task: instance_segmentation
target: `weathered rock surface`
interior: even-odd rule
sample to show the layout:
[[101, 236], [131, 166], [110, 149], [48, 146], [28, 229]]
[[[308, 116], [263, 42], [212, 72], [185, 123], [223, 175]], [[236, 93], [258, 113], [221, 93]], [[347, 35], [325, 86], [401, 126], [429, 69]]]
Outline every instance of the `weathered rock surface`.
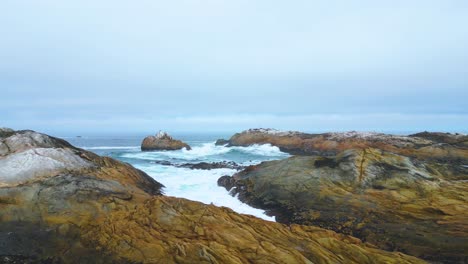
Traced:
[[[229, 209], [161, 195], [162, 185], [141, 171], [123, 163], [76, 148], [62, 140], [31, 131], [18, 131], [0, 135], [0, 141], [7, 150], [1, 155], [0, 190], [0, 262], [21, 263], [240, 263], [424, 263], [419, 259], [395, 252], [382, 251], [362, 242], [355, 238], [319, 228], [296, 225], [287, 226], [236, 213]], [[25, 157], [24, 170], [14, 171]]]
[[315, 156], [295, 156], [284, 160], [267, 162], [246, 169], [234, 175], [231, 180], [224, 178], [217, 182], [222, 185], [228, 184], [227, 189], [234, 187], [232, 194], [239, 194], [239, 199], [255, 207], [265, 209], [280, 222], [319, 226], [358, 237], [383, 249], [400, 251], [429, 260], [447, 263], [465, 263], [468, 259], [468, 168], [449, 163], [442, 163], [428, 160], [423, 161], [375, 148], [348, 149], [333, 157]]
[[291, 131], [279, 131], [271, 129], [250, 129], [232, 136], [229, 140], [228, 146], [246, 146], [254, 144], [264, 144], [268, 143], [278, 147], [283, 151], [295, 155], [310, 155], [333, 156], [347, 149], [353, 149], [376, 148], [399, 154], [424, 160], [434, 160], [446, 163], [447, 162], [460, 165], [468, 164], [468, 136], [459, 134], [437, 133], [424, 132], [408, 136], [404, 136], [375, 133], [352, 132], [336, 133], [310, 134]]
[[141, 148], [142, 151], [161, 150], [177, 150], [185, 148], [188, 150], [191, 150], [191, 147], [187, 144], [179, 140], [174, 139], [169, 135], [165, 132], [160, 131], [157, 135], [153, 136], [148, 136], [142, 141]]

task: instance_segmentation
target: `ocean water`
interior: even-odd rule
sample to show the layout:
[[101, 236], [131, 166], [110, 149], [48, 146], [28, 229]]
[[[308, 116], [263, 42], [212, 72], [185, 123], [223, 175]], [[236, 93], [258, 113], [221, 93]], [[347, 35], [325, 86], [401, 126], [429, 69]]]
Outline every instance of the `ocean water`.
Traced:
[[174, 137], [182, 140], [191, 146], [193, 150], [160, 151], [142, 152], [139, 147], [144, 136], [98, 136], [62, 137], [75, 146], [86, 149], [102, 156], [108, 156], [131, 164], [135, 167], [144, 171], [159, 182], [165, 185], [164, 191], [166, 195], [185, 198], [207, 204], [211, 204], [228, 207], [240, 213], [253, 215], [267, 220], [274, 221], [273, 217], [265, 215], [263, 210], [253, 208], [233, 197], [222, 187], [217, 186], [217, 181], [220, 176], [234, 174], [237, 170], [231, 169], [198, 170], [158, 164], [165, 160], [173, 164], [232, 161], [242, 165], [250, 165], [257, 164], [263, 161], [287, 158], [289, 155], [280, 151], [277, 147], [269, 145], [255, 145], [247, 147], [235, 147], [215, 146], [216, 139], [229, 137], [225, 135], [198, 135], [174, 135]]

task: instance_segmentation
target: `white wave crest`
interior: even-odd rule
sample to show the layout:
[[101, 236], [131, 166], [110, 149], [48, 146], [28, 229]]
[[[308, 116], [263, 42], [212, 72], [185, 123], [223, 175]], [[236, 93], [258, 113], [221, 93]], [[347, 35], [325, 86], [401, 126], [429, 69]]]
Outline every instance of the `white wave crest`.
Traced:
[[199, 146], [195, 146], [190, 150], [184, 149], [172, 151], [152, 151], [148, 152], [126, 153], [121, 156], [125, 158], [131, 158], [144, 160], [167, 159], [193, 160], [208, 159], [215, 156], [235, 152], [235, 151], [257, 156], [274, 157], [287, 157], [289, 154], [280, 151], [278, 147], [269, 144], [259, 145], [255, 144], [247, 147], [236, 147], [216, 146], [213, 141], [210, 143], [205, 143]]
[[232, 149], [236, 149], [243, 152], [250, 154], [262, 156], [287, 156], [288, 154], [283, 152], [277, 147], [270, 144], [266, 144], [258, 145], [260, 144], [255, 144], [245, 147], [231, 147]]

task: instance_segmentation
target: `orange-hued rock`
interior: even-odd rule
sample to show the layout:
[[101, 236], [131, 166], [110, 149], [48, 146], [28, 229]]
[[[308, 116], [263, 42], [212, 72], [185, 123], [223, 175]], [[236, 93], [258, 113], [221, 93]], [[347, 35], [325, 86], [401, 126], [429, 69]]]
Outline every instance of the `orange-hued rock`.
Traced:
[[256, 166], [252, 166], [236, 174], [230, 179], [223, 178], [220, 183], [229, 183], [228, 188], [235, 187], [231, 192], [241, 200], [255, 207], [265, 209], [280, 222], [319, 226], [342, 233], [352, 235], [383, 249], [399, 251], [432, 261], [448, 263], [462, 263], [468, 259], [468, 167], [412, 158], [375, 148], [345, 150], [332, 157], [316, 156], [294, 156], [284, 160], [264, 162]]
[[411, 157], [428, 160], [448, 161], [460, 164], [468, 164], [468, 136], [460, 134], [438, 133], [433, 133], [425, 132], [407, 136], [392, 135], [379, 133], [355, 132], [310, 134], [292, 131], [279, 131], [271, 129], [250, 129], [234, 135], [227, 141], [229, 146], [246, 146], [254, 144], [270, 144], [278, 147], [285, 152], [296, 155], [310, 155], [333, 156], [344, 150], [351, 149], [376, 148]]
[[425, 263], [421, 260], [401, 253], [380, 250], [355, 238], [320, 228], [295, 225], [287, 226], [236, 213], [229, 209], [161, 195], [162, 185], [145, 174], [129, 165], [76, 148], [62, 140], [31, 131], [4, 132], [0, 131], [0, 143], [6, 150], [0, 156], [0, 258], [0, 262], [19, 263], [220, 263]]
[[153, 136], [149, 136], [145, 137], [143, 141], [142, 140], [141, 149], [142, 151], [161, 150], [177, 150], [185, 148], [188, 150], [191, 150], [191, 147], [187, 144], [179, 140], [174, 139], [169, 135], [165, 132], [160, 131], [157, 135]]

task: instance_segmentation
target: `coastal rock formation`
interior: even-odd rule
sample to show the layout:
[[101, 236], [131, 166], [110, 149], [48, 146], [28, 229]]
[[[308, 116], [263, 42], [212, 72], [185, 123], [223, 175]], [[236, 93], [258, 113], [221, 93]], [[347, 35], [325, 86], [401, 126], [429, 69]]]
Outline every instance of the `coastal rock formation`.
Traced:
[[148, 136], [142, 141], [141, 148], [142, 151], [161, 150], [177, 150], [185, 148], [188, 150], [191, 150], [191, 147], [187, 144], [179, 140], [174, 139], [168, 134], [166, 132], [160, 131], [157, 135], [153, 136]]
[[402, 155], [410, 157], [414, 157], [423, 160], [433, 160], [445, 163], [450, 162], [454, 164], [463, 165], [468, 164], [468, 136], [459, 134], [439, 133], [433, 133], [425, 132], [408, 136], [393, 135], [378, 133], [351, 132], [335, 133], [312, 134], [290, 131], [280, 131], [272, 129], [250, 129], [233, 135], [229, 140], [228, 146], [248, 146], [254, 144], [270, 144], [279, 147], [280, 150], [294, 155], [311, 155], [334, 156], [343, 151], [349, 149], [353, 149], [376, 148]]
[[144, 173], [127, 164], [74, 147], [63, 140], [31, 131], [9, 131], [0, 133], [0, 145], [3, 150], [0, 160], [0, 262], [5, 263], [203, 263], [407, 263], [425, 263], [419, 259], [400, 253], [380, 250], [353, 237], [339, 234], [321, 228], [296, 225], [286, 226], [279, 223], [269, 222], [251, 216], [238, 214], [229, 209], [161, 195], [162, 185]]
[[[238, 196], [240, 200], [258, 208], [266, 209], [270, 215], [275, 215], [278, 222], [319, 226], [342, 233], [352, 235], [386, 250], [395, 250], [432, 261], [447, 263], [463, 263], [468, 260], [468, 167], [455, 165], [450, 161], [443, 163], [427, 160], [423, 161], [375, 148], [368, 148], [343, 150], [335, 156], [294, 156], [284, 160], [264, 162], [256, 166], [251, 166], [229, 178], [224, 177], [217, 182], [229, 189], [236, 187], [230, 192]], [[346, 146], [346, 141], [335, 141]], [[418, 141], [426, 141], [417, 137]]]
[[216, 146], [220, 146], [227, 145], [229, 144], [229, 140], [222, 139], [218, 139], [215, 143]]

